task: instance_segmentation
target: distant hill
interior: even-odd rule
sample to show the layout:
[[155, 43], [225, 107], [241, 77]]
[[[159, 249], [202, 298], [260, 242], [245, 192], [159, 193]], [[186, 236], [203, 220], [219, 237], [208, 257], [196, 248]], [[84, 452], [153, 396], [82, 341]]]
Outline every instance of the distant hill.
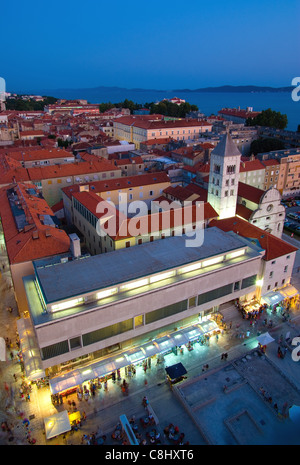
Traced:
[[194, 89], [182, 88], [184, 89], [171, 89], [167, 90], [135, 88], [128, 88], [113, 86], [99, 86], [92, 88], [79, 88], [47, 89], [36, 91], [31, 90], [26, 92], [15, 92], [19, 94], [24, 94], [28, 93], [30, 94], [47, 95], [66, 94], [66, 99], [68, 93], [82, 95], [91, 93], [96, 91], [119, 92], [126, 92], [130, 91], [135, 92], [147, 92], [180, 93], [209, 93], [207, 92], [216, 93], [245, 93], [286, 92], [291, 92], [294, 87], [290, 86], [286, 87], [282, 87], [252, 86], [254, 85], [239, 86], [223, 85], [225, 86], [213, 87], [209, 87]]
[[248, 86], [237, 86], [226, 85], [222, 86], [216, 87], [211, 87], [201, 88], [193, 90], [187, 89], [174, 89], [174, 92], [211, 92], [234, 93], [238, 93], [267, 92], [291, 92], [293, 88], [292, 86], [286, 87], [281, 87], [277, 88], [273, 87], [246, 85]]

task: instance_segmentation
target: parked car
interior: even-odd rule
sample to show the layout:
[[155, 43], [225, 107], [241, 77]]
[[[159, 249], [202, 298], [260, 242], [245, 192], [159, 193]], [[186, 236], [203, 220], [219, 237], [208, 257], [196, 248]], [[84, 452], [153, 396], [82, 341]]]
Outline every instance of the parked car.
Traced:
[[287, 217], [295, 220], [298, 220], [299, 217], [298, 216], [296, 213], [289, 213], [288, 212]]

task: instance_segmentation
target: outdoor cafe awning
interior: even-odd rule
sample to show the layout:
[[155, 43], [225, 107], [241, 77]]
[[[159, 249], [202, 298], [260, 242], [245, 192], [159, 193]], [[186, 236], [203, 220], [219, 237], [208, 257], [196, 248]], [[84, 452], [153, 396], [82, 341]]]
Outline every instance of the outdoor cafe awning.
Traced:
[[188, 339], [190, 341], [191, 341], [197, 338], [203, 334], [205, 333], [200, 329], [201, 328], [197, 325], [198, 326], [194, 325], [196, 326], [191, 326], [182, 330], [182, 331]]
[[189, 342], [189, 338], [188, 337], [184, 332], [185, 331], [178, 331], [174, 333], [172, 333], [172, 338], [175, 342], [175, 344], [176, 346], [180, 346]]
[[219, 329], [218, 326], [214, 320], [205, 320], [207, 321], [203, 321], [197, 325], [203, 330], [203, 333], [207, 333], [213, 331], [215, 331]]
[[285, 299], [285, 296], [280, 292], [279, 291], [275, 292], [276, 291], [272, 291], [266, 294], [261, 297], [261, 300], [268, 304], [269, 306], [273, 306], [276, 305]]
[[48, 417], [44, 419], [45, 430], [47, 439], [50, 439], [71, 430], [71, 426], [68, 413], [67, 410], [63, 410], [63, 411]]
[[165, 353], [177, 345], [175, 341], [177, 341], [176, 340], [168, 336], [165, 336], [156, 340], [155, 341], [155, 345], [156, 343], [161, 353]]
[[140, 361], [146, 358], [147, 356], [144, 351], [140, 348], [137, 348], [126, 352], [125, 356], [128, 362], [127, 364], [135, 363]]
[[142, 350], [145, 351], [146, 357], [150, 357], [156, 355], [158, 352], [159, 354], [159, 348], [152, 342], [148, 342], [150, 343], [147, 343], [142, 346], [141, 347]]
[[285, 298], [291, 298], [295, 296], [299, 293], [297, 289], [293, 286], [291, 285], [289, 285], [280, 290], [280, 292], [284, 297]]
[[78, 370], [71, 372], [49, 380], [50, 388], [51, 392], [54, 394], [67, 390], [76, 386], [82, 383], [82, 379]]

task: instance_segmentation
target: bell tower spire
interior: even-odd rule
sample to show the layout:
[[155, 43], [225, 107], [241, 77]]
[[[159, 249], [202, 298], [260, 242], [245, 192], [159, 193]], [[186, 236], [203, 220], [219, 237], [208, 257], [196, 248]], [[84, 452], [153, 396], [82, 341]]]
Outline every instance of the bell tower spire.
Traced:
[[239, 150], [233, 141], [228, 127], [225, 134], [219, 143], [211, 153], [210, 164], [209, 182], [208, 187], [208, 201], [217, 212], [220, 219], [235, 216], [236, 210], [238, 185], [239, 179], [240, 162], [241, 154]]

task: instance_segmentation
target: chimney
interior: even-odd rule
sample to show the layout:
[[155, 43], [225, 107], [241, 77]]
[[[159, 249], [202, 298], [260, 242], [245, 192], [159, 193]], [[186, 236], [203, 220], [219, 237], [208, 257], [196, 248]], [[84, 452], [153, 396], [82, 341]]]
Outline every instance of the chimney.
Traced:
[[72, 253], [73, 258], [77, 258], [81, 256], [81, 249], [80, 240], [77, 234], [73, 233], [69, 235], [70, 239], [70, 250]]

